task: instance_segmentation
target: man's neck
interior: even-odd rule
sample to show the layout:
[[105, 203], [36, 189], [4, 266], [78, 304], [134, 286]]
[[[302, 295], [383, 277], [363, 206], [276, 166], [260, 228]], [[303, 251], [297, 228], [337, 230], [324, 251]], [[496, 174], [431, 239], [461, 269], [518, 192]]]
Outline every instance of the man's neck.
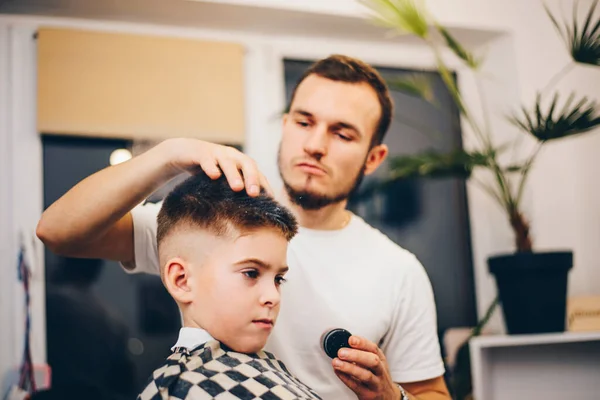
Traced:
[[329, 205], [317, 210], [306, 210], [291, 201], [288, 195], [284, 190], [280, 195], [281, 202], [290, 209], [297, 219], [300, 226], [305, 228], [317, 230], [338, 230], [344, 228], [348, 223], [351, 217], [350, 212], [346, 210], [347, 200], [341, 202]]

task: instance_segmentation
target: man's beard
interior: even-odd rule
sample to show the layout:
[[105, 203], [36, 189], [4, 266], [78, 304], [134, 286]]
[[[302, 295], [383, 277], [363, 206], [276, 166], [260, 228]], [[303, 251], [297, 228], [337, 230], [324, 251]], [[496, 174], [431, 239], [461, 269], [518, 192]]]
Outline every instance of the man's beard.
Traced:
[[[318, 210], [330, 205], [339, 203], [347, 199], [356, 192], [364, 177], [364, 165], [362, 166], [349, 189], [336, 193], [330, 195], [314, 193], [306, 189], [298, 190], [294, 189], [286, 180], [281, 171], [281, 164], [279, 168], [281, 178], [284, 184], [285, 189], [292, 203], [296, 204], [305, 210]], [[311, 179], [309, 176], [305, 179]]]

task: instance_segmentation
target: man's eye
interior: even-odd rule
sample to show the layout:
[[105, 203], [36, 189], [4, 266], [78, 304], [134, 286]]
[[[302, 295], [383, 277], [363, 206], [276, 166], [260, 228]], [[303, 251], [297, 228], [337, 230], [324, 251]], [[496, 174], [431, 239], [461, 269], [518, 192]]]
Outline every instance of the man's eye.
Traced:
[[297, 124], [302, 127], [308, 127], [309, 125], [309, 123], [304, 121], [297, 121]]
[[351, 137], [345, 135], [338, 132], [338, 133], [335, 134], [341, 139], [345, 141], [349, 141], [352, 140]]
[[275, 279], [275, 283], [278, 285], [280, 285], [288, 281], [282, 276], [277, 276]]
[[244, 271], [243, 274], [249, 278], [254, 279], [258, 278], [258, 271], [254, 270], [247, 270], [249, 271]]

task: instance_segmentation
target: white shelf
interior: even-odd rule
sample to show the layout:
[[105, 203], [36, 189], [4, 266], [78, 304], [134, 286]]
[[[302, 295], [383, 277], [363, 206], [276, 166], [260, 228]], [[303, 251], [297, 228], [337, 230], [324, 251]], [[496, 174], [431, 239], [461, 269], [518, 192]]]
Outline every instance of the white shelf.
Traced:
[[573, 333], [572, 332], [551, 334], [486, 336], [474, 338], [470, 341], [474, 400], [512, 400], [516, 399], [573, 400], [585, 400], [600, 399], [600, 332]]
[[471, 346], [476, 346], [482, 348], [501, 347], [522, 346], [541, 345], [546, 344], [596, 341], [600, 340], [600, 332], [580, 332], [576, 333], [571, 332], [557, 333], [526, 335], [504, 335], [482, 336], [471, 339]]

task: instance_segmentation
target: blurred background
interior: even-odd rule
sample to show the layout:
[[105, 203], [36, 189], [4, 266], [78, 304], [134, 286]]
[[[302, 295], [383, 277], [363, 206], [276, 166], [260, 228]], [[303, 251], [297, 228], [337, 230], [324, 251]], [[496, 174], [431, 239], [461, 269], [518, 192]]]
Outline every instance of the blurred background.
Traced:
[[[584, 137], [569, 130], [562, 141], [540, 140], [507, 121], [506, 114], [535, 105], [537, 95], [560, 73], [554, 88], [565, 98], [574, 91], [594, 102], [600, 92], [599, 58], [600, 31], [593, 1], [582, 1], [574, 12], [571, 1], [547, 1], [548, 8], [559, 21], [578, 19], [581, 33], [588, 17], [589, 63], [574, 58], [574, 52], [565, 45], [541, 1], [427, 1], [427, 10], [467, 52], [482, 59], [475, 72], [443, 33], [432, 38], [439, 45], [449, 73], [444, 77], [428, 44], [412, 33], [389, 35], [389, 30], [371, 23], [367, 7], [354, 0], [257, 0], [112, 2], [52, 0], [0, 1], [0, 241], [0, 389], [3, 397], [18, 377], [20, 365], [33, 365], [38, 386], [77, 382], [103, 387], [116, 398], [134, 398], [176, 341], [180, 323], [176, 306], [156, 276], [126, 274], [114, 261], [60, 258], [46, 249], [33, 234], [41, 212], [80, 180], [101, 169], [139, 155], [166, 138], [186, 136], [234, 146], [253, 157], [274, 187], [281, 183], [276, 164], [282, 114], [296, 81], [312, 62], [334, 53], [361, 58], [378, 69], [391, 86], [396, 112], [386, 140], [391, 157], [374, 175], [367, 177], [349, 205], [352, 210], [421, 260], [432, 282], [436, 301], [439, 335], [449, 373], [447, 378], [456, 399], [557, 398], [591, 399], [588, 394], [599, 389], [600, 361], [600, 194], [600, 138], [591, 117]], [[486, 315], [498, 297], [498, 284], [488, 268], [489, 257], [516, 252], [513, 228], [504, 211], [473, 181], [486, 175], [445, 174], [435, 179], [415, 171], [381, 188], [402, 165], [432, 166], [418, 157], [426, 152], [441, 154], [476, 149], [476, 134], [444, 78], [452, 81], [475, 120], [484, 121], [498, 147], [512, 145], [510, 157], [527, 156], [539, 141], [545, 145], [530, 173], [520, 209], [527, 215], [536, 252], [567, 250], [574, 255], [563, 297], [569, 300], [562, 332], [510, 332], [501, 307]], [[148, 201], [159, 201], [178, 179], [149, 197]], [[540, 384], [539, 376], [557, 377], [552, 384]], [[29, 342], [32, 360], [24, 359], [25, 344]], [[23, 279], [19, 265], [30, 270], [29, 279]], [[518, 289], [535, 293], [536, 281], [531, 286]], [[466, 163], [449, 160], [464, 169]], [[472, 347], [463, 346], [473, 336]]]

